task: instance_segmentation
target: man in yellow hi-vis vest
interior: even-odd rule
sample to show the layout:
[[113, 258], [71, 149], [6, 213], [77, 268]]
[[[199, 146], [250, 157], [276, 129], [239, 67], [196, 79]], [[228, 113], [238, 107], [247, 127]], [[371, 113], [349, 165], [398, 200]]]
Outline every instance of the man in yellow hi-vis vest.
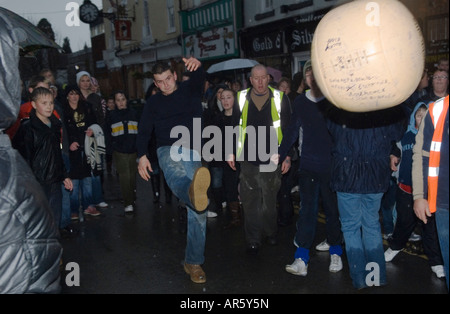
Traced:
[[276, 245], [277, 223], [277, 211], [276, 207], [277, 195], [281, 182], [281, 175], [287, 172], [290, 167], [290, 157], [280, 166], [271, 163], [270, 157], [278, 152], [278, 147], [282, 139], [282, 131], [289, 122], [291, 111], [289, 99], [281, 92], [269, 86], [269, 77], [266, 67], [262, 65], [257, 65], [252, 68], [250, 79], [252, 87], [246, 90], [240, 91], [237, 96], [241, 111], [240, 130], [236, 155], [230, 155], [227, 161], [231, 168], [235, 169], [235, 161], [239, 162], [241, 167], [240, 178], [240, 197], [243, 205], [247, 250], [248, 254], [257, 254], [264, 238], [272, 245]]

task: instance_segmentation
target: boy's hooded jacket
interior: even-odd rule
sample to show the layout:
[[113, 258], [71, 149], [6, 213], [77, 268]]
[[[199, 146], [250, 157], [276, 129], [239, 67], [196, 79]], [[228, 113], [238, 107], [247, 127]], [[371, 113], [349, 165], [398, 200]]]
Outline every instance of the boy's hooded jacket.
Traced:
[[415, 144], [415, 138], [418, 131], [415, 125], [415, 116], [417, 111], [422, 104], [428, 107], [429, 106], [422, 102], [419, 102], [415, 107], [411, 113], [407, 130], [400, 141], [397, 144], [401, 151], [401, 155], [396, 156], [402, 158], [399, 165], [398, 176], [398, 182], [404, 185], [411, 187], [412, 185], [412, 162], [413, 148]]

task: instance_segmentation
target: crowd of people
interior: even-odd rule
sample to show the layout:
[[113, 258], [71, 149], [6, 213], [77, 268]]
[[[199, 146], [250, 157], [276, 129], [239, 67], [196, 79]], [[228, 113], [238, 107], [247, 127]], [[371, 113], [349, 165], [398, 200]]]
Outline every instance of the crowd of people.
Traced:
[[[54, 222], [62, 234], [77, 236], [73, 223], [85, 216], [99, 216], [108, 205], [104, 197], [103, 176], [114, 169], [118, 179], [125, 214], [136, 211], [136, 176], [151, 182], [154, 203], [160, 202], [160, 186], [163, 181], [166, 204], [176, 197], [180, 211], [180, 223], [187, 235], [184, 269], [194, 283], [206, 283], [206, 275], [203, 269], [207, 219], [226, 214], [225, 228], [244, 227], [247, 254], [257, 255], [264, 245], [277, 245], [278, 228], [294, 222], [293, 190], [298, 189], [300, 202], [296, 224], [294, 261], [284, 267], [290, 274], [306, 276], [315, 237], [318, 213], [322, 207], [326, 218], [326, 238], [316, 249], [330, 252], [329, 272], [341, 272], [345, 251], [353, 286], [357, 289], [369, 287], [367, 264], [374, 262], [379, 266], [378, 286], [387, 284], [386, 265], [404, 248], [418, 226], [422, 227], [423, 246], [433, 273], [448, 280], [448, 60], [443, 60], [433, 72], [425, 71], [417, 90], [402, 104], [388, 109], [371, 112], [355, 113], [338, 109], [325, 98], [315, 80], [311, 61], [306, 62], [301, 72], [274, 82], [262, 63], [252, 67], [246, 85], [238, 80], [208, 81], [201, 61], [191, 57], [182, 59], [186, 71], [181, 78], [167, 62], [157, 62], [153, 68], [153, 83], [146, 94], [146, 103], [141, 114], [129, 106], [126, 91], [117, 90], [110, 96], [102, 95], [97, 80], [84, 70], [76, 73], [76, 84], [60, 88], [51, 70], [44, 69], [29, 81], [17, 120], [5, 130], [13, 145], [23, 157], [41, 186], [50, 206]], [[206, 138], [199, 143], [194, 136], [196, 127], [220, 129], [220, 146], [215, 145], [205, 154]], [[189, 137], [172, 137], [173, 129], [182, 127], [188, 130]], [[389, 248], [384, 252], [383, 237], [388, 240]]]

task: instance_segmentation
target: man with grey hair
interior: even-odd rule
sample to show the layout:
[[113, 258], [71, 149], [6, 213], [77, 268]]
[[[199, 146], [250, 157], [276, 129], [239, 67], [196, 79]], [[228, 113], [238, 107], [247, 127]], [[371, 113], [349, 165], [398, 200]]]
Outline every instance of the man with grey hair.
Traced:
[[271, 245], [276, 245], [277, 227], [277, 193], [281, 184], [281, 176], [290, 170], [290, 156], [279, 167], [270, 161], [271, 156], [278, 153], [278, 145], [282, 142], [283, 130], [289, 122], [291, 111], [290, 103], [288, 97], [281, 92], [269, 86], [270, 79], [266, 66], [259, 64], [252, 68], [250, 80], [252, 87], [238, 92], [237, 98], [240, 106], [241, 116], [239, 128], [240, 132], [236, 152], [227, 158], [227, 162], [232, 169], [236, 169], [235, 164], [237, 160], [240, 164], [240, 195], [243, 206], [247, 247], [247, 253], [253, 255], [257, 254], [264, 238]]

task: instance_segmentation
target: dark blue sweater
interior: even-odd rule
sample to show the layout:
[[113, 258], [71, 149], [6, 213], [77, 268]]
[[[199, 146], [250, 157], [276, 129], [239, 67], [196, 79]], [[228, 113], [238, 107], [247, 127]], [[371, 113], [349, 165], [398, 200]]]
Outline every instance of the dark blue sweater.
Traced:
[[[154, 129], [156, 137], [156, 142], [157, 148], [164, 146], [171, 146], [176, 142], [181, 143], [177, 140], [182, 136], [178, 134], [178, 138], [171, 138], [170, 134], [173, 128], [183, 126], [189, 131], [190, 148], [193, 148], [193, 140], [200, 141], [201, 134], [194, 134], [193, 118], [201, 118], [202, 114], [202, 108], [201, 99], [205, 76], [204, 67], [200, 67], [197, 71], [192, 72], [189, 80], [179, 83], [176, 91], [169, 95], [165, 96], [160, 92], [150, 97], [144, 107], [142, 115], [139, 124], [139, 130], [137, 138], [138, 159], [148, 153], [148, 144]], [[186, 141], [184, 147], [188, 146]], [[199, 129], [201, 133], [201, 124]]]
[[332, 190], [339, 192], [365, 194], [383, 193], [387, 191], [391, 177], [390, 158], [392, 144], [400, 140], [404, 132], [405, 110], [402, 105], [390, 108], [369, 112], [349, 112], [333, 106], [328, 117], [328, 127], [333, 138], [332, 159], [332, 171], [331, 184]]
[[305, 94], [301, 94], [295, 100], [293, 107], [293, 114], [291, 118], [291, 122], [283, 135], [283, 140], [279, 149], [280, 158], [280, 162], [284, 160], [289, 150], [299, 137], [299, 129], [303, 128], [303, 136], [301, 146], [298, 150], [301, 152], [299, 168], [321, 173], [330, 171], [331, 163], [331, 152], [332, 142], [331, 137], [328, 131], [326, 121], [324, 116], [326, 111], [333, 105], [325, 98], [316, 103], [309, 99]]

